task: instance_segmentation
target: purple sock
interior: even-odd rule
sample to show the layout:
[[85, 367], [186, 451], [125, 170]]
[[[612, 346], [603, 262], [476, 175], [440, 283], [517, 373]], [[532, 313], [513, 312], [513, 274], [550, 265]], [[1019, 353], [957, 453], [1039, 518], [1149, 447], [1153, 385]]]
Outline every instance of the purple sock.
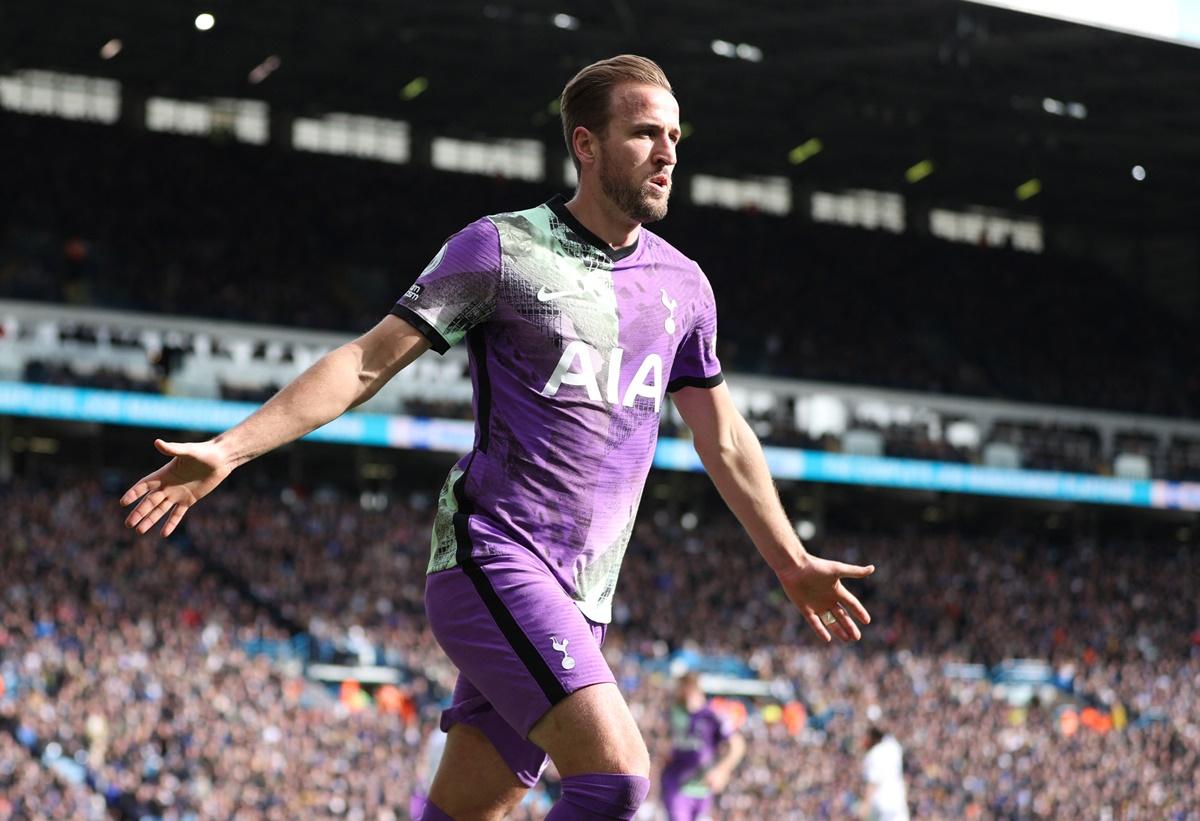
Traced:
[[641, 776], [618, 774], [594, 773], [565, 777], [562, 781], [562, 796], [546, 817], [546, 821], [599, 821], [603, 819], [614, 819], [618, 821], [628, 821], [633, 818], [649, 790], [650, 784], [649, 779]]
[[426, 799], [422, 814], [418, 817], [418, 821], [455, 821], [450, 816], [442, 811], [435, 805], [430, 800]]

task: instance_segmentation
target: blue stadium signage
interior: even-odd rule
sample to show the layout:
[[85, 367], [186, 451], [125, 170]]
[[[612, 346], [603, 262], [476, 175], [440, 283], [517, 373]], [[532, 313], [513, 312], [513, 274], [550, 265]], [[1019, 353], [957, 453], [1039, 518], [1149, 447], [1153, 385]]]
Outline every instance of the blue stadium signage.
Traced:
[[[777, 479], [1065, 501], [1164, 509], [1200, 510], [1200, 483], [1134, 480], [1060, 472], [1005, 469], [920, 460], [859, 456], [773, 447], [764, 448], [771, 471]], [[227, 429], [251, 413], [258, 406], [252, 403], [167, 396], [95, 389], [0, 382], [0, 414], [131, 426], [211, 432]], [[474, 424], [469, 421], [351, 412], [304, 437], [313, 441], [459, 453], [468, 451], [474, 442]], [[704, 468], [687, 440], [662, 438], [659, 442], [653, 466], [668, 470], [701, 472]]]

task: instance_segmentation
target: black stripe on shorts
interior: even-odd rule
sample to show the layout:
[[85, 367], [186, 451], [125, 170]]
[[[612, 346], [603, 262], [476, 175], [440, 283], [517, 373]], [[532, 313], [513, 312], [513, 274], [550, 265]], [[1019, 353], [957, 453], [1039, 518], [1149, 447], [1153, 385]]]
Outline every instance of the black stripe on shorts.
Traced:
[[455, 494], [459, 498], [460, 510], [453, 518], [457, 545], [457, 559], [459, 566], [470, 579], [503, 635], [534, 678], [552, 706], [564, 700], [568, 694], [549, 666], [520, 627], [473, 556], [470, 536], [468, 531], [469, 513], [461, 512], [463, 508], [462, 486], [465, 475], [456, 483]]

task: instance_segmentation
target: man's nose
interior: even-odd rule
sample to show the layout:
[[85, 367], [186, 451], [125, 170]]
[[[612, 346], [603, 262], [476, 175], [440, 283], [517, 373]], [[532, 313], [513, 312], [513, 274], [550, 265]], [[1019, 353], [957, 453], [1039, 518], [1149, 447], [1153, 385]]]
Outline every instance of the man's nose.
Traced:
[[658, 141], [656, 148], [655, 160], [669, 166], [675, 165], [677, 161], [676, 144], [668, 137], [664, 137]]

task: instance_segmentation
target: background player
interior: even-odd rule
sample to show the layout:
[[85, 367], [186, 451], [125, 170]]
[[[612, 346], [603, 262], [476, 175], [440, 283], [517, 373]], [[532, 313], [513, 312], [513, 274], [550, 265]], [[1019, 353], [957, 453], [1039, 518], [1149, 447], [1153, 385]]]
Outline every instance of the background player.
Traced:
[[475, 389], [476, 445], [452, 470], [439, 499], [425, 603], [435, 637], [462, 673], [442, 726], [450, 732], [424, 818], [501, 818], [537, 779], [549, 753], [563, 778], [563, 796], [550, 818], [632, 818], [649, 788], [647, 748], [599, 650], [610, 615], [613, 590], [653, 454], [663, 393], [671, 392], [708, 473], [809, 625], [823, 639], [857, 640], [868, 613], [839, 580], [866, 577], [873, 569], [823, 560], [805, 552], [782, 509], [757, 439], [732, 402], [716, 356], [716, 321], [711, 288], [697, 265], [641, 226], [665, 216], [680, 133], [678, 105], [660, 68], [647, 59], [625, 55], [588, 66], [567, 85], [562, 98], [564, 133], [580, 173], [574, 198], [477, 221], [450, 239], [386, 318], [361, 338], [328, 354], [242, 423], [206, 443], [155, 445], [173, 461], [134, 485], [121, 501], [137, 503], [126, 522], [143, 533], [163, 519], [165, 535], [238, 465], [309, 432], [374, 395], [385, 382], [424, 352], [467, 340]]
[[886, 733], [878, 726], [872, 725], [867, 732], [863, 743], [867, 750], [863, 760], [862, 770], [864, 790], [860, 816], [868, 821], [908, 821], [909, 817], [906, 789], [903, 776], [903, 749], [895, 737]]
[[706, 816], [715, 798], [727, 785], [734, 770], [744, 755], [746, 747], [744, 738], [730, 727], [729, 722], [710, 707], [699, 682], [698, 674], [690, 672], [683, 675], [678, 683], [674, 702], [671, 706], [670, 722], [673, 753], [663, 769], [661, 780], [662, 799], [670, 821], [696, 821]]

